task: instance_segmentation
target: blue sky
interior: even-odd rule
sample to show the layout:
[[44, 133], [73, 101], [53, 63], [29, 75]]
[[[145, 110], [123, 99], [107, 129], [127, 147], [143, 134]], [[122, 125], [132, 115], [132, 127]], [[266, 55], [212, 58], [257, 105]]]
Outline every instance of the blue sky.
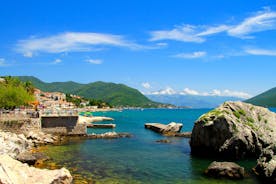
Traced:
[[275, 74], [276, 68], [276, 2], [261, 0], [233, 0], [229, 1], [213, 0], [195, 0], [191, 1], [175, 0], [141, 0], [126, 1], [122, 0], [112, 1], [103, 0], [99, 1], [88, 0], [68, 1], [14, 1], [1, 2], [0, 11], [0, 75], [33, 75], [47, 82], [72, 80], [77, 82], [84, 83], [99, 81], [122, 83], [138, 89], [144, 93], [163, 94], [185, 94], [200, 95], [237, 96], [247, 98], [276, 86]]

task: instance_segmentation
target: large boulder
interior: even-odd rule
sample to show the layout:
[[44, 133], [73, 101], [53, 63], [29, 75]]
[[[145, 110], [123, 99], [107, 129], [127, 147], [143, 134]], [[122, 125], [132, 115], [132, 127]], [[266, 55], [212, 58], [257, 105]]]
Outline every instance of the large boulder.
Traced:
[[276, 141], [276, 114], [265, 108], [241, 102], [226, 102], [214, 110], [213, 110], [203, 115], [196, 121], [193, 129], [190, 143], [191, 147], [191, 152], [196, 155], [213, 157], [218, 156], [230, 159], [240, 159], [249, 156], [258, 158], [262, 150]]
[[7, 155], [1, 155], [0, 160], [0, 183], [3, 184], [23, 184], [30, 183], [51, 184], [70, 184], [72, 181], [72, 177], [70, 173], [67, 169], [64, 168], [55, 170], [39, 169], [32, 167], [31, 167], [16, 160]]
[[256, 174], [268, 183], [276, 183], [276, 144], [272, 145], [263, 150], [262, 153], [258, 159], [256, 167], [253, 169]]
[[29, 142], [23, 134], [20, 134], [19, 135], [12, 133], [8, 132], [4, 132], [0, 131], [0, 155], [3, 154], [7, 154], [12, 157], [14, 158], [19, 154], [22, 152], [26, 151], [31, 145], [30, 140]]
[[235, 179], [243, 179], [245, 176], [245, 172], [244, 168], [235, 163], [231, 162], [219, 162], [213, 161], [206, 170], [205, 173], [208, 176], [216, 178], [220, 178]]

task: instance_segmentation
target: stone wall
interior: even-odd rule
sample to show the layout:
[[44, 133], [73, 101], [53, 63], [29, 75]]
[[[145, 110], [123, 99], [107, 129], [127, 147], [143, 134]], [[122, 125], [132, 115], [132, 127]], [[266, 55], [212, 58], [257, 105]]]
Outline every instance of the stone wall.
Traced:
[[86, 134], [86, 125], [83, 125], [77, 124], [78, 120], [78, 116], [42, 116], [41, 119], [41, 123], [42, 131], [44, 131], [46, 133], [58, 134], [67, 135], [81, 135]]
[[8, 119], [2, 120], [0, 120], [0, 129], [3, 131], [10, 132], [18, 134], [20, 134], [22, 133], [26, 135], [31, 131], [33, 132], [37, 132], [41, 131], [41, 123], [40, 118], [27, 118], [25, 119], [14, 119], [6, 120]]

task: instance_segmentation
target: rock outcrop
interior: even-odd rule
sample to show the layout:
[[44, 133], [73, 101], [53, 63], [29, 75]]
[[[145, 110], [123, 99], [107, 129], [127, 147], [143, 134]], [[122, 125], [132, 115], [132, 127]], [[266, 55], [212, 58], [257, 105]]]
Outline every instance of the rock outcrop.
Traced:
[[31, 167], [16, 160], [5, 154], [6, 155], [1, 155], [0, 160], [0, 183], [7, 184], [24, 184], [28, 183], [53, 184], [70, 184], [72, 181], [72, 177], [69, 171], [68, 170], [64, 168], [56, 170], [36, 169], [38, 168]]
[[276, 183], [276, 144], [275, 144], [273, 145], [272, 145], [263, 150], [257, 162], [257, 164], [255, 168], [253, 169], [256, 174], [264, 180], [265, 180], [266, 183]]
[[205, 172], [206, 175], [211, 177], [218, 178], [236, 179], [243, 179], [245, 176], [245, 172], [244, 168], [235, 163], [231, 162], [217, 162], [215, 161], [211, 163]]
[[178, 132], [180, 132], [183, 126], [183, 124], [181, 123], [180, 123], [173, 122], [169, 123], [165, 129], [164, 128], [163, 133]]
[[20, 153], [25, 151], [31, 146], [31, 142], [30, 141], [26, 139], [26, 137], [22, 134], [16, 135], [18, 134], [8, 132], [4, 132], [0, 131], [0, 155], [5, 154], [7, 154], [13, 158], [14, 158]]
[[51, 134], [47, 134], [43, 132], [33, 132], [31, 131], [27, 134], [26, 138], [32, 142], [34, 146], [41, 145], [51, 144], [55, 143], [58, 139], [58, 137]]
[[210, 157], [219, 156], [231, 159], [240, 159], [249, 156], [258, 158], [262, 150], [276, 141], [276, 114], [265, 108], [252, 105], [247, 103], [239, 102], [226, 102], [219, 107], [203, 115], [195, 122], [190, 143], [192, 153], [201, 156], [212, 156]]

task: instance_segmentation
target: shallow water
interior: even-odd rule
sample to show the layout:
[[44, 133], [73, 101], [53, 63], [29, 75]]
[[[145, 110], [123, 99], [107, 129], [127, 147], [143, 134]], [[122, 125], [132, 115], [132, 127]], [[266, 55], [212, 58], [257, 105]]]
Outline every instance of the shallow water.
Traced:
[[[201, 115], [211, 109], [147, 109], [145, 110], [126, 110], [122, 112], [114, 112], [94, 113], [94, 115], [108, 116], [114, 118], [117, 126], [113, 131], [120, 132], [128, 132], [134, 135], [132, 138], [115, 139], [109, 140], [105, 139], [76, 141], [60, 146], [48, 146], [46, 152], [58, 165], [67, 167], [74, 176], [76, 184], [84, 180], [90, 183], [153, 183], [167, 184], [186, 183], [190, 184], [203, 183], [248, 184], [260, 183], [253, 177], [249, 177], [241, 181], [223, 180], [219, 180], [207, 178], [202, 174], [204, 171], [213, 160], [203, 159], [192, 157], [190, 153], [189, 139], [170, 137], [167, 138], [144, 128], [144, 123], [153, 122], [168, 123], [172, 121], [178, 122], [182, 122], [184, 126], [182, 131], [191, 131], [195, 120]], [[245, 160], [238, 163], [247, 168], [249, 175], [251, 169], [255, 164], [256, 160]], [[157, 143], [156, 140], [167, 139], [171, 140], [170, 144], [161, 143]], [[97, 130], [89, 129], [89, 133], [95, 132], [98, 133], [109, 131], [108, 129]]]

